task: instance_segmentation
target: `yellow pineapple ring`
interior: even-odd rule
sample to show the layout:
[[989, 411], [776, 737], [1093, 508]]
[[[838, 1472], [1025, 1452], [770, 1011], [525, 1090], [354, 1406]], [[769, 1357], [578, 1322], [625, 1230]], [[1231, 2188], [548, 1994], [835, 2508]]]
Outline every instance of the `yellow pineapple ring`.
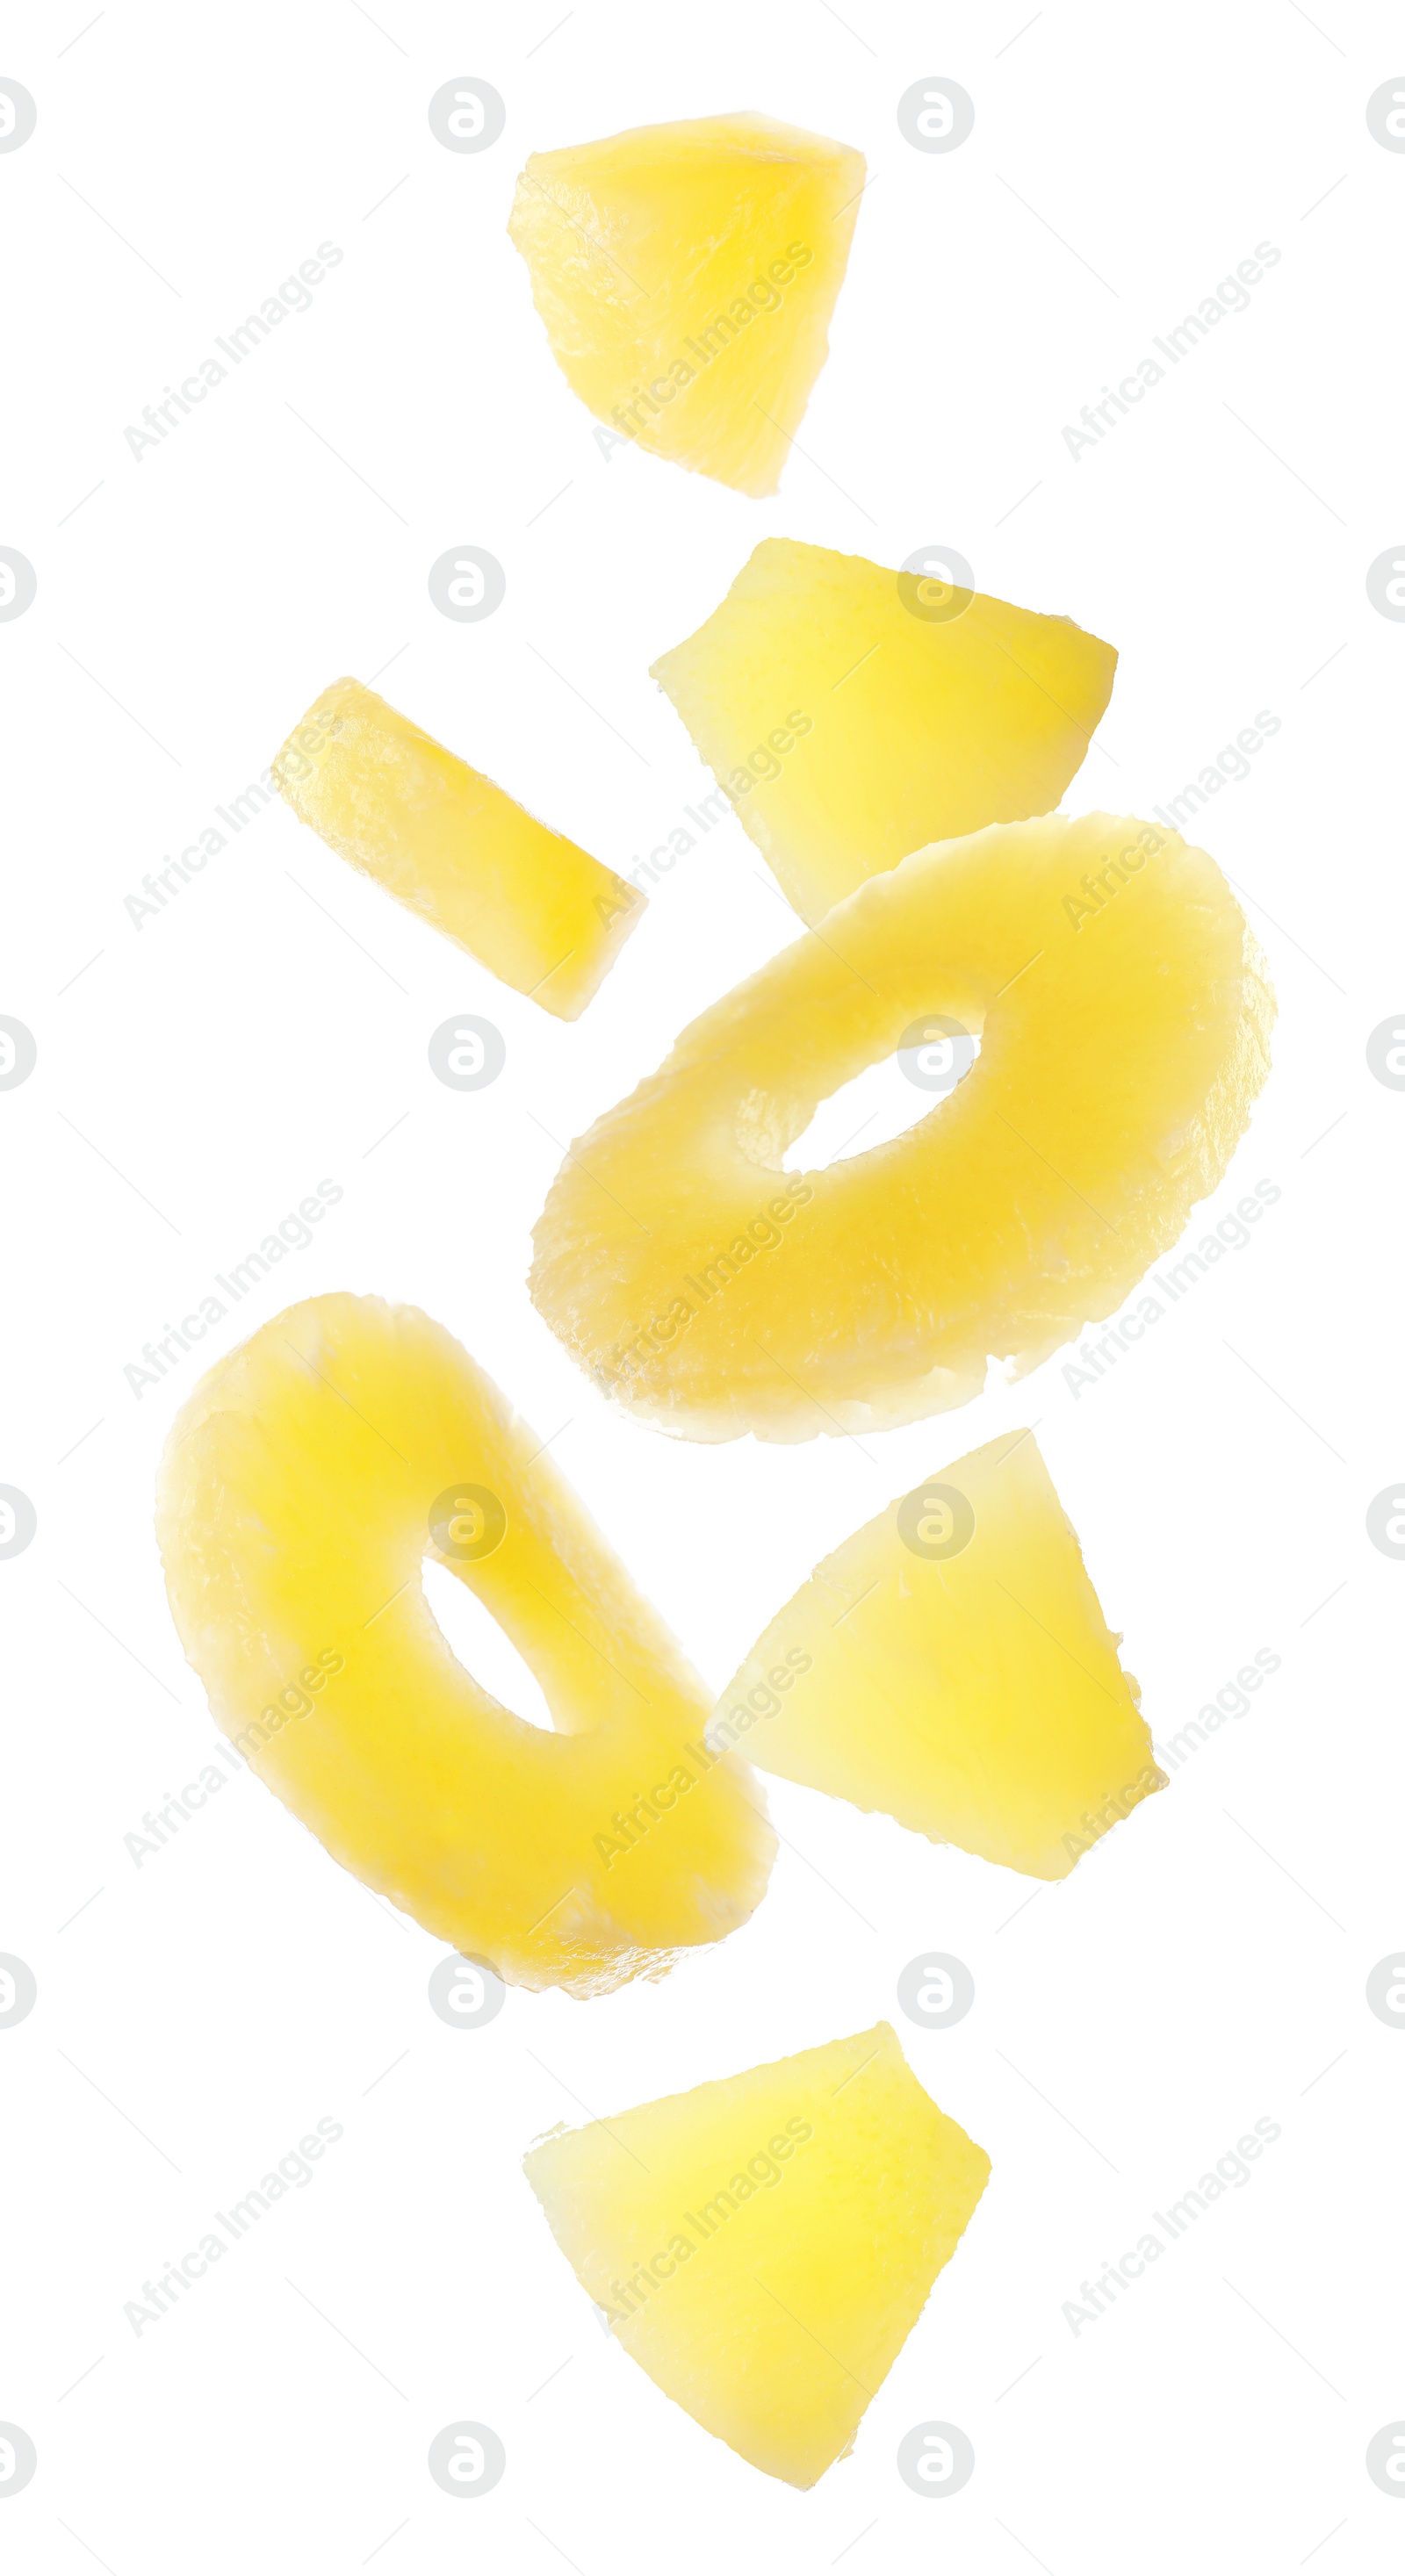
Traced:
[[[1127, 818], [1047, 816], [931, 846], [869, 881], [684, 1031], [666, 1064], [580, 1139], [557, 1176], [534, 1234], [533, 1301], [580, 1363], [640, 1416], [693, 1439], [793, 1439], [901, 1425], [964, 1402], [981, 1390], [992, 1355], [1024, 1375], [1091, 1320], [1108, 1316], [1181, 1232], [1191, 1207], [1218, 1184], [1265, 1075], [1273, 1002], [1243, 917], [1214, 861], [1172, 832]], [[906, 1134], [822, 1171], [786, 1175], [782, 1161], [825, 1097], [905, 1043], [936, 1013], [981, 1036], [981, 1055], [956, 1089]]]
[[[586, 1996], [667, 1968], [681, 1950], [722, 1937], [748, 1917], [764, 1890], [774, 1847], [759, 1786], [744, 1766], [701, 1745], [712, 1698], [527, 1427], [451, 1335], [414, 1308], [334, 1294], [288, 1309], [204, 1378], [172, 1428], [160, 1476], [157, 1525], [174, 1621], [220, 1725], [265, 1782], [345, 1867], [456, 1948], [488, 1961], [507, 1982]], [[482, 1689], [452, 1654], [426, 1602], [419, 1569], [426, 1553], [447, 1564], [491, 1611], [542, 1685], [557, 1733], [524, 1723]]]

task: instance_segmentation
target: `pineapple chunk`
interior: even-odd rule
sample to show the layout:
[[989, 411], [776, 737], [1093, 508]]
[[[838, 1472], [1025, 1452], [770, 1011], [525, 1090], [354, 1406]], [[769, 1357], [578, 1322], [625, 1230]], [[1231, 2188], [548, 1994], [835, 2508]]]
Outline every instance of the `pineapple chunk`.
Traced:
[[454, 941], [504, 982], [566, 1021], [580, 1016], [640, 917], [642, 898], [608, 868], [536, 818], [353, 677], [341, 678], [327, 689], [281, 748], [271, 774], [292, 810], [341, 856]]
[[630, 2357], [704, 2428], [767, 2474], [806, 2488], [850, 2448], [864, 2412], [896, 2358], [977, 2205], [990, 2171], [989, 2157], [930, 2100], [905, 2062], [892, 2027], [884, 2022], [865, 2032], [546, 2138], [525, 2159], [525, 2170], [560, 2247]]
[[761, 542], [707, 622], [651, 668], [795, 909], [811, 926], [862, 882], [930, 843], [1051, 811], [1079, 768], [1111, 694], [1117, 653], [1066, 618], [1037, 614], [976, 593], [955, 616], [927, 616], [921, 579], [817, 546], [772, 537]]
[[1166, 1782], [1084, 1565], [1032, 1432], [1001, 1437], [955, 1462], [847, 1538], [772, 1621], [724, 1693], [707, 1735], [714, 1750], [740, 1745], [759, 1768], [848, 1799], [941, 1841], [1042, 1879], [1063, 1878], [1099, 1837]]
[[[458, 1950], [487, 1960], [507, 1982], [587, 1996], [668, 1968], [680, 1950], [720, 1938], [747, 1918], [764, 1890], [774, 1846], [757, 1782], [733, 1757], [714, 1758], [699, 1741], [712, 1699], [530, 1430], [449, 1334], [414, 1308], [331, 1294], [286, 1310], [205, 1377], [173, 1425], [161, 1470], [157, 1525], [174, 1621], [218, 1722], [250, 1765], [342, 1865]], [[419, 1569], [427, 1553], [449, 1566], [494, 1615], [542, 1685], [557, 1733], [524, 1723], [478, 1685], [452, 1654], [426, 1602]]]
[[[1265, 1075], [1273, 1002], [1242, 915], [1214, 861], [1167, 829], [1097, 815], [1002, 826], [920, 852], [875, 878], [685, 1029], [665, 1065], [598, 1121], [561, 1167], [536, 1228], [531, 1292], [540, 1312], [594, 1379], [644, 1418], [691, 1439], [796, 1439], [893, 1427], [963, 1403], [982, 1390], [991, 1354], [1025, 1375], [1092, 1319], [1111, 1315], [1222, 1177]], [[936, 1012], [981, 1035], [981, 1054], [955, 1090], [905, 1134], [821, 1170], [787, 1174], [782, 1162], [826, 1096], [903, 1045]]]
[[827, 328], [845, 271], [865, 167], [861, 153], [751, 112], [631, 130], [587, 144], [531, 155], [519, 180], [508, 231], [529, 267], [534, 301], [566, 380], [598, 419], [650, 451], [754, 496], [771, 494], [828, 349]]

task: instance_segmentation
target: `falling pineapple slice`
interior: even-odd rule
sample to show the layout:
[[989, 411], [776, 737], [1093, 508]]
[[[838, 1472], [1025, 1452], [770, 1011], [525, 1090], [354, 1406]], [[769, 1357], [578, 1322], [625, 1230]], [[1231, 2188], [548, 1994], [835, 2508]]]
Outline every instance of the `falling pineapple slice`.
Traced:
[[363, 684], [346, 677], [332, 683], [290, 736], [273, 763], [272, 777], [294, 812], [341, 856], [454, 941], [502, 980], [562, 1019], [574, 1020], [589, 1002], [642, 913], [642, 898], [608, 868], [533, 817], [492, 781], [468, 766]]
[[652, 668], [795, 909], [812, 925], [860, 883], [928, 844], [1048, 812], [1057, 805], [1081, 763], [1111, 694], [1117, 653], [1077, 625], [809, 544], [763, 539], [709, 620]]
[[[983, 1389], [991, 1355], [1025, 1375], [1091, 1320], [1110, 1316], [1222, 1177], [1265, 1076], [1274, 1003], [1241, 912], [1213, 860], [1165, 828], [1097, 815], [1002, 826], [917, 853], [868, 883], [684, 1030], [665, 1065], [593, 1126], [559, 1171], [536, 1229], [531, 1293], [542, 1314], [596, 1383], [659, 1427], [696, 1439], [800, 1439], [894, 1427], [964, 1403]], [[979, 1035], [981, 1053], [962, 1080], [905, 1134], [821, 1170], [787, 1171], [784, 1160], [826, 1097], [893, 1052], [920, 1070], [926, 1038], [944, 1027]]]
[[863, 2414], [920, 2315], [936, 2277], [951, 2257], [987, 2183], [989, 2157], [930, 2100], [906, 2064], [890, 2025], [876, 2028], [547, 2138], [525, 2159], [525, 2172], [580, 2283], [610, 2318], [615, 2336], [665, 2394], [757, 2468], [804, 2489], [850, 2449]]
[[566, 380], [600, 421], [649, 450], [755, 496], [771, 494], [828, 349], [827, 329], [845, 270], [866, 164], [847, 147], [750, 112], [644, 128], [530, 157], [518, 183], [509, 229], [530, 270], [534, 300]]
[[846, 1539], [776, 1616], [726, 1690], [707, 1732], [713, 1750], [740, 1743], [758, 1767], [887, 1814], [934, 1839], [1045, 1880], [1065, 1877], [1084, 1851], [1164, 1782], [1139, 1707], [1033, 1435], [1026, 1430], [991, 1442], [947, 1467]]
[[[160, 1474], [157, 1525], [173, 1618], [219, 1723], [249, 1764], [341, 1864], [456, 1949], [487, 1960], [507, 1982], [586, 1996], [668, 1968], [680, 1950], [719, 1938], [745, 1920], [763, 1892], [774, 1846], [757, 1782], [733, 1757], [711, 1757], [699, 1741], [712, 1699], [528, 1427], [450, 1335], [414, 1308], [332, 1294], [287, 1310], [206, 1375], [173, 1425]], [[425, 1598], [420, 1567], [427, 1554], [464, 1581], [517, 1646], [545, 1692], [556, 1733], [522, 1721], [481, 1688], [450, 1651]]]

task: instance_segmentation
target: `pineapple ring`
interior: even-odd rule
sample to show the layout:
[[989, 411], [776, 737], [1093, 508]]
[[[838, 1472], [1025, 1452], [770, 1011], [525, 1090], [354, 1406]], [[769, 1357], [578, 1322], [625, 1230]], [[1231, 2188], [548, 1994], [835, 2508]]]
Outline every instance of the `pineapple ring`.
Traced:
[[[579, 1363], [642, 1418], [693, 1439], [799, 1439], [904, 1425], [980, 1393], [992, 1354], [1023, 1376], [1092, 1320], [1112, 1314], [1222, 1176], [1265, 1074], [1273, 1001], [1241, 912], [1214, 862], [1173, 832], [1125, 818], [1048, 816], [933, 845], [863, 884], [803, 937], [686, 1028], [667, 1062], [571, 1149], [536, 1226], [532, 1298]], [[916, 1023], [943, 1015], [981, 1038], [981, 1055], [955, 1090], [905, 1135], [822, 1170], [787, 1175], [782, 1160], [826, 1096], [895, 1049]]]
[[[334, 1294], [288, 1309], [204, 1378], [171, 1429], [160, 1477], [157, 1526], [175, 1624], [220, 1725], [260, 1776], [346, 1868], [457, 1949], [488, 1961], [506, 1982], [587, 1996], [668, 1968], [681, 1950], [722, 1937], [747, 1918], [763, 1893], [774, 1849], [759, 1785], [744, 1764], [710, 1755], [700, 1741], [713, 1699], [527, 1427], [451, 1335], [414, 1308]], [[542, 1683], [557, 1733], [522, 1722], [471, 1679], [438, 1629], [419, 1578], [426, 1553], [446, 1564], [482, 1599]]]

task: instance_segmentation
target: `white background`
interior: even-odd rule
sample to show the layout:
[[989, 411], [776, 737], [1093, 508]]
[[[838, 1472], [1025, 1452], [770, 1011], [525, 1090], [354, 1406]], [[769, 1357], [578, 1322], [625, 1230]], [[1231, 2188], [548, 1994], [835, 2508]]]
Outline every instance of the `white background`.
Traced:
[[[1402, 1469], [1389, 1223], [1405, 1102], [1366, 1070], [1366, 1036], [1400, 1004], [1399, 679], [1405, 632], [1368, 604], [1366, 567], [1400, 539], [1398, 342], [1401, 157], [1370, 139], [1364, 101], [1404, 64], [1398, 11], [1344, 0], [978, 8], [799, 0], [459, 8], [444, 0], [250, 0], [237, 12], [55, 0], [6, 12], [0, 61], [39, 101], [35, 136], [0, 164], [9, 253], [2, 541], [37, 567], [35, 605], [0, 631], [9, 852], [1, 1007], [35, 1031], [38, 1069], [0, 1100], [8, 1239], [1, 1477], [34, 1497], [39, 1536], [0, 1570], [8, 1640], [0, 1945], [33, 1967], [39, 2003], [0, 2043], [5, 2148], [0, 2410], [38, 2445], [38, 2474], [0, 2507], [16, 2571], [400, 2571], [696, 2568], [1017, 2571], [1398, 2566], [1405, 2511], [1366, 2478], [1366, 2441], [1405, 2410], [1397, 2331], [1400, 2036], [1366, 2009], [1366, 1974], [1400, 1936], [1398, 1721], [1386, 1645], [1404, 1571], [1367, 1542], [1366, 1506]], [[866, 1441], [699, 1449], [625, 1420], [576, 1372], [524, 1296], [530, 1230], [566, 1142], [661, 1059], [678, 1027], [798, 929], [732, 818], [673, 871], [583, 1022], [566, 1028], [497, 984], [272, 807], [138, 931], [122, 899], [255, 776], [326, 681], [354, 672], [618, 869], [664, 839], [705, 776], [647, 664], [699, 623], [767, 531], [900, 561], [924, 542], [956, 545], [992, 593], [1076, 618], [1121, 648], [1114, 701], [1067, 803], [1146, 812], [1269, 708], [1282, 728], [1198, 822], [1265, 942], [1282, 1007], [1272, 1079], [1211, 1216], [1266, 1177], [1282, 1200], [1142, 1344], [1075, 1400], [1058, 1362], [954, 1416]], [[150, 1524], [155, 1463], [198, 1356], [136, 1399], [123, 1368], [325, 1175], [344, 1200], [202, 1348], [212, 1359], [289, 1300], [340, 1287], [414, 1300], [451, 1326], [524, 1411], [717, 1688], [816, 1558], [890, 1498], [1004, 1426], [1032, 1420], [1162, 1744], [1265, 1646], [1282, 1670], [1062, 1886], [1046, 1890], [781, 1782], [771, 1799], [787, 1847], [752, 1925], [670, 1977], [588, 2005], [515, 1993], [481, 2033], [447, 2029], [425, 2001], [438, 1945], [365, 1892], [249, 1777], [137, 1869], [123, 1837], [206, 1760], [213, 1726], [171, 1629]], [[994, 2159], [985, 2200], [844, 2462], [802, 2497], [710, 2441], [605, 2338], [520, 2177], [534, 2135], [868, 2026], [892, 2016], [918, 2076]], [[525, 154], [640, 123], [746, 106], [860, 146], [872, 173], [822, 375], [777, 499], [760, 504], [628, 450], [606, 459], [552, 361], [504, 223]], [[122, 2307], [324, 2115], [345, 2137], [176, 2312], [135, 2337]], [[1110, 2313], [1075, 2337], [1061, 2307], [1262, 2116], [1283, 2136]], [[327, 239], [345, 252], [313, 300], [139, 463], [122, 433]], [[1060, 433], [1265, 239], [1282, 260], [1204, 345], [1077, 463]], [[461, 2416], [497, 2427], [509, 2470], [491, 2497], [452, 2501], [427, 2476], [431, 2436]], [[465, 1008], [501, 1027], [508, 1065], [490, 1090], [458, 1096], [428, 1070], [430, 1031]], [[959, 2497], [922, 2500], [896, 2475], [900, 2436], [934, 2416], [968, 2431], [978, 2468]], [[971, 1964], [976, 2007], [944, 2035], [903, 2020], [895, 1979], [928, 1946]], [[484, 76], [508, 102], [505, 136], [479, 157], [440, 148], [425, 105], [453, 75]], [[505, 565], [506, 602], [485, 624], [450, 624], [427, 596], [429, 563], [467, 541]], [[949, 157], [915, 152], [894, 119], [909, 84], [945, 72], [973, 94], [975, 133]], [[514, 1694], [513, 1658], [486, 1633], [471, 1648], [483, 1680]]]

